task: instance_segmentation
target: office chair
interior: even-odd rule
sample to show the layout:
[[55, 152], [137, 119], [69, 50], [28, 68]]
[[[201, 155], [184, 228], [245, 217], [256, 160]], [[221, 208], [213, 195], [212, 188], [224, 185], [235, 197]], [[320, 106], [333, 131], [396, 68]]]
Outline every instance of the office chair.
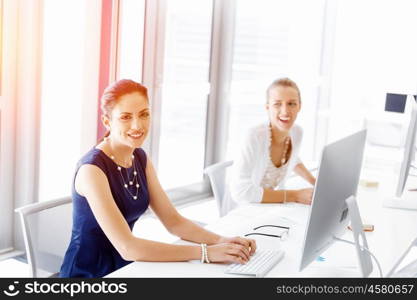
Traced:
[[27, 259], [32, 277], [57, 277], [70, 239], [72, 227], [72, 200], [70, 196], [63, 198], [31, 204], [15, 209], [19, 215], [22, 227]]
[[231, 199], [230, 194], [227, 187], [226, 180], [226, 169], [232, 165], [234, 161], [225, 161], [227, 162], [222, 162], [214, 164], [209, 166], [204, 169], [204, 174], [208, 175], [211, 185], [212, 190], [216, 201], [219, 212], [220, 217], [226, 215], [229, 211], [238, 205]]

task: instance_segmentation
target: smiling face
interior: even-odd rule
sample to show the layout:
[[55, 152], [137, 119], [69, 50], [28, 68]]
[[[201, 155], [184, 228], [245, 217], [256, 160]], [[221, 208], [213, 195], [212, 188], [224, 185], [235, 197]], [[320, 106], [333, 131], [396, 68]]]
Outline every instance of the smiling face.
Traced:
[[110, 132], [110, 137], [113, 141], [131, 148], [139, 148], [143, 143], [149, 131], [150, 119], [150, 110], [148, 100], [146, 97], [137, 92], [133, 92], [119, 97], [111, 112], [111, 116], [103, 115], [102, 119], [105, 126]]
[[298, 92], [295, 88], [286, 86], [277, 86], [269, 90], [268, 101], [266, 105], [271, 125], [277, 129], [281, 131], [288, 132], [293, 125], [296, 119], [301, 107], [301, 103]]

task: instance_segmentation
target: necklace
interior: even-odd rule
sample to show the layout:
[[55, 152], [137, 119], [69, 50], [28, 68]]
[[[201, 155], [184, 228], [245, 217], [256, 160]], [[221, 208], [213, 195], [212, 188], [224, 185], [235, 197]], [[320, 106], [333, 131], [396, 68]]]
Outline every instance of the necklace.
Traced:
[[[133, 172], [133, 176], [131, 180], [129, 180], [129, 175], [127, 169], [126, 170], [126, 182], [124, 176], [123, 177], [122, 167], [116, 164], [123, 183], [124, 188], [127, 190], [131, 197], [135, 200], [139, 197], [137, 197], [139, 189], [140, 186], [138, 182], [137, 175], [136, 162], [134, 158], [134, 155], [132, 155], [132, 166], [134, 171]], [[129, 189], [129, 187], [135, 185], [136, 189], [136, 193], [132, 193]], [[113, 155], [110, 155], [111, 159], [114, 161], [115, 159]]]
[[[127, 169], [126, 170], [126, 182], [124, 176], [123, 177], [122, 167], [116, 163], [115, 158], [111, 153], [110, 157], [116, 165], [117, 167], [118, 173], [120, 174], [123, 184], [123, 186], [134, 200], [137, 200], [138, 196], [138, 192], [140, 187], [137, 176], [137, 170], [136, 161], [134, 156], [132, 153], [131, 159], [132, 157], [131, 165], [133, 168], [133, 176], [131, 180], [129, 180], [129, 175]], [[137, 192], [133, 193], [129, 190], [129, 188], [134, 186], [135, 188], [136, 186], [136, 191]], [[105, 137], [104, 141], [106, 142], [109, 140]]]
[[290, 142], [290, 138], [291, 137], [287, 136], [284, 141], [284, 147], [281, 160], [281, 166], [283, 166], [285, 164], [286, 160], [287, 153], [289, 146]]

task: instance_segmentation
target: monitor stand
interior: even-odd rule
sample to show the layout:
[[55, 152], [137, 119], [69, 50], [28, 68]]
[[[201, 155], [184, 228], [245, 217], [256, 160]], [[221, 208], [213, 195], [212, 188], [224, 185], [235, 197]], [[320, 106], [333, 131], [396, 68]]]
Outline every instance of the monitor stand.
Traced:
[[413, 247], [417, 247], [417, 237], [410, 245], [402, 255], [396, 263], [392, 269], [387, 275], [387, 277], [414, 277], [417, 272], [417, 260], [415, 260], [404, 267], [400, 270], [396, 272], [398, 266], [402, 263], [404, 259], [411, 250]]
[[[408, 189], [405, 187], [401, 197], [394, 196], [384, 199], [383, 203], [383, 207], [389, 208], [393, 208], [411, 210], [417, 210], [417, 186], [412, 186], [414, 187], [409, 187]], [[410, 169], [417, 169], [415, 162], [414, 161], [411, 165], [410, 163]], [[416, 177], [416, 175], [409, 172], [408, 177]]]
[[400, 197], [395, 197], [386, 198], [383, 203], [383, 206], [387, 208], [407, 209], [408, 210], [417, 210], [417, 191], [413, 190], [404, 190], [403, 195]]
[[360, 271], [363, 277], [368, 277], [371, 273], [373, 269], [372, 261], [369, 252], [369, 248], [367, 242], [366, 237], [363, 230], [363, 226], [355, 196], [350, 196], [346, 201], [348, 208], [351, 221], [351, 226], [354, 238]]

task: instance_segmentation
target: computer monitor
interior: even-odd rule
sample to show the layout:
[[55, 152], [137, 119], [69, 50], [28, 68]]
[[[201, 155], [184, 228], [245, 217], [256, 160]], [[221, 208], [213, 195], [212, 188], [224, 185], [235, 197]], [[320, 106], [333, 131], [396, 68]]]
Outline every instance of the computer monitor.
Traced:
[[[310, 214], [308, 219], [301, 256], [300, 271], [310, 264], [338, 238], [339, 238], [346, 232], [349, 221], [351, 217], [350, 210], [346, 201], [350, 196], [356, 196], [362, 164], [366, 135], [366, 129], [328, 145], [323, 149], [311, 206]], [[370, 259], [367, 263], [372, 265]]]
[[[385, 106], [385, 111], [389, 112], [404, 113], [406, 106], [407, 99], [408, 95], [406, 94], [387, 93], [386, 95]], [[417, 95], [414, 95], [414, 99], [417, 103]]]
[[386, 93], [385, 107], [385, 111], [391, 112], [404, 113], [405, 107], [406, 105], [407, 95], [403, 94]]
[[409, 101], [411, 106], [411, 114], [410, 121], [408, 127], [402, 163], [401, 164], [400, 173], [398, 179], [395, 197], [389, 198], [384, 201], [384, 206], [394, 208], [410, 209], [417, 210], [417, 191], [410, 192], [404, 191], [407, 180], [409, 176], [410, 169], [414, 160], [416, 150], [415, 146], [416, 142], [417, 122], [417, 103], [414, 101]]

